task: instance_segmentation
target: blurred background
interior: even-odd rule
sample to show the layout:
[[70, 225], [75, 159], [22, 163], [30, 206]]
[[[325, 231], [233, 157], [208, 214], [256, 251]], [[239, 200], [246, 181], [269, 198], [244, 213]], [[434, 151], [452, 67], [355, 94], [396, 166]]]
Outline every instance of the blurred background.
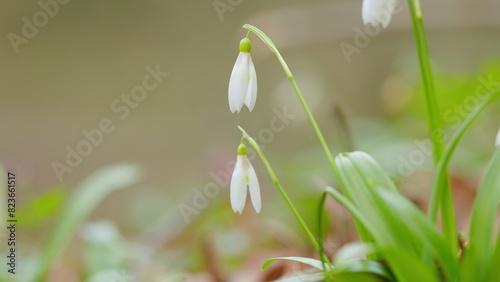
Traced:
[[[360, 0], [307, 1], [303, 0], [248, 1], [242, 0], [177, 1], [70, 1], [42, 0], [38, 1], [3, 1], [0, 11], [1, 49], [0, 160], [5, 170], [17, 174], [17, 275], [2, 273], [2, 281], [32, 281], [46, 258], [43, 251], [73, 205], [90, 180], [104, 183], [123, 180], [118, 191], [95, 190], [103, 195], [82, 199], [81, 218], [66, 226], [68, 242], [61, 243], [46, 274], [46, 281], [270, 281], [303, 268], [292, 263], [276, 263], [263, 272], [259, 269], [266, 259], [278, 256], [315, 256], [314, 250], [280, 196], [259, 159], [252, 160], [260, 181], [264, 209], [257, 215], [248, 202], [243, 215], [234, 215], [230, 207], [228, 183], [241, 135], [236, 125], [244, 127], [262, 146], [282, 183], [312, 229], [322, 186], [336, 184], [318, 142], [279, 63], [266, 46], [252, 34], [252, 55], [258, 78], [258, 100], [252, 113], [230, 114], [227, 99], [227, 84], [238, 53], [239, 40], [247, 34], [241, 27], [245, 22], [259, 27], [275, 42], [301, 87], [334, 153], [360, 149], [373, 155], [410, 198], [425, 209], [432, 176], [432, 158], [430, 154], [425, 110], [416, 52], [406, 2], [400, 4], [387, 30], [362, 25]], [[487, 92], [500, 85], [500, 3], [493, 1], [422, 1], [441, 112], [447, 138]], [[464, 138], [450, 168], [460, 229], [467, 230], [468, 211], [477, 185], [493, 151], [498, 125], [500, 105], [496, 103], [483, 113]], [[333, 255], [339, 247], [358, 238], [347, 213], [332, 201], [328, 205], [327, 252]], [[7, 232], [2, 232], [1, 248], [6, 251]]]

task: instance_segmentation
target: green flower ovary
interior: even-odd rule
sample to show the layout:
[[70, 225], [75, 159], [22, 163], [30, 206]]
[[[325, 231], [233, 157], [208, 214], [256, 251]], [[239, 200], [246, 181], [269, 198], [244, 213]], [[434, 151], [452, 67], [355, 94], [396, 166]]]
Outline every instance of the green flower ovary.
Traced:
[[252, 44], [250, 40], [247, 38], [243, 38], [240, 42], [239, 48], [240, 52], [243, 52], [250, 53], [252, 48]]

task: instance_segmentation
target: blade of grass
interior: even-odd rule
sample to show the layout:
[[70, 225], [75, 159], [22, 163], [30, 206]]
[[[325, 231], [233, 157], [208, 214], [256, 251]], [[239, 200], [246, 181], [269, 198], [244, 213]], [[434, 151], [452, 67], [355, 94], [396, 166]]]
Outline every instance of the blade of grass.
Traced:
[[313, 271], [310, 269], [305, 269], [307, 270], [296, 272], [294, 272], [286, 275], [276, 280], [273, 281], [278, 282], [302, 282], [306, 281], [311, 282], [328, 282], [330, 281], [325, 281], [325, 278], [324, 273], [316, 272], [318, 271]]
[[361, 281], [366, 282], [375, 282], [386, 281], [375, 275], [367, 273], [361, 272], [345, 272], [334, 276], [336, 280], [328, 280], [326, 281], [345, 282], [357, 282]]
[[370, 253], [375, 253], [375, 249], [373, 245], [374, 244], [370, 244], [356, 241], [354, 242], [346, 243], [336, 251], [332, 262], [336, 265], [340, 265], [346, 262], [358, 259], [364, 255], [365, 256]]
[[319, 256], [323, 265], [323, 269], [326, 269], [326, 264], [328, 263], [324, 260], [325, 254], [324, 255], [323, 240], [323, 217], [324, 211], [323, 213], [325, 203], [326, 201], [327, 193], [325, 192], [321, 195], [319, 207], [317, 213], [317, 224], [316, 222], [317, 230], [317, 240], [319, 247]]
[[[443, 152], [444, 144], [444, 137], [441, 123], [439, 109], [437, 101], [432, 70], [424, 26], [422, 13], [419, 0], [408, 0], [409, 8], [412, 20], [415, 40], [420, 66], [422, 80], [425, 92], [428, 116], [429, 133], [431, 138], [433, 149], [434, 163], [437, 166]], [[446, 176], [441, 184], [442, 184], [444, 192], [442, 195], [442, 201], [437, 203], [442, 205], [442, 213], [444, 229], [444, 233], [447, 238], [450, 245], [454, 250], [458, 250], [458, 242], [456, 230], [456, 226], [453, 208], [450, 204], [452, 201], [451, 191], [447, 171], [444, 171]]]
[[[331, 196], [345, 208], [352, 216], [355, 223], [358, 234], [362, 242], [369, 244], [374, 242], [373, 236], [370, 231], [376, 230], [374, 225], [369, 221], [349, 199], [338, 191], [331, 187], [326, 187], [325, 192]], [[372, 259], [379, 259], [375, 253], [371, 253], [367, 255], [367, 258]]]
[[278, 260], [284, 260], [293, 261], [305, 264], [311, 266], [315, 268], [323, 271], [323, 265], [321, 261], [315, 259], [300, 257], [276, 257], [278, 258], [273, 258], [268, 260], [263, 264], [261, 269], [264, 270], [272, 263]]
[[[336, 164], [343, 179], [352, 202], [376, 229], [371, 231], [377, 246], [384, 248], [403, 248], [409, 253], [414, 255], [429, 268], [436, 270], [434, 259], [439, 263], [447, 277], [456, 277], [458, 269], [456, 258], [446, 242], [432, 222], [411, 202], [396, 190], [391, 188], [393, 184], [386, 183], [383, 171], [373, 158], [362, 152], [340, 154], [336, 159]], [[393, 258], [386, 255], [382, 258], [387, 259], [392, 268]]]
[[[323, 219], [324, 207], [326, 200], [326, 196], [329, 195], [331, 196], [338, 202], [347, 210], [348, 210], [356, 224], [358, 230], [362, 228], [363, 232], [364, 238], [370, 238], [368, 242], [373, 242], [373, 239], [371, 235], [367, 230], [371, 228], [375, 228], [375, 226], [371, 226], [367, 219], [364, 218], [356, 207], [343, 195], [339, 192], [333, 188], [328, 186], [325, 189], [320, 200], [317, 217], [317, 227], [318, 241], [320, 246], [319, 251], [321, 259], [324, 255], [323, 244], [322, 245], [323, 239], [322, 240], [323, 230]], [[376, 255], [372, 253], [366, 255], [370, 259], [377, 259]], [[363, 243], [367, 241], [367, 239], [362, 239]], [[322, 260], [324, 264], [329, 263]], [[362, 238], [360, 233], [357, 234]]]
[[412, 236], [419, 239], [424, 245], [421, 253], [426, 256], [426, 250], [432, 254], [433, 258], [430, 262], [432, 265], [437, 264], [449, 281], [454, 281], [459, 275], [459, 270], [458, 259], [454, 252], [446, 242], [446, 239], [442, 237], [437, 229], [430, 219], [424, 215], [422, 211], [412, 202], [402, 195], [398, 193], [394, 193], [386, 190], [382, 190], [377, 193], [380, 202], [392, 207], [392, 216], [398, 217], [410, 228]]
[[469, 247], [465, 253], [462, 279], [465, 281], [473, 281], [471, 280], [485, 281], [488, 272], [489, 262], [493, 255], [494, 245], [493, 239], [495, 220], [497, 216], [498, 208], [500, 201], [500, 149], [497, 149], [487, 172], [478, 190], [471, 214], [470, 234]]
[[370, 243], [375, 242], [374, 238], [385, 238], [385, 240], [390, 241], [394, 244], [393, 237], [385, 228], [379, 228], [386, 224], [382, 219], [379, 209], [374, 210], [375, 204], [373, 199], [370, 195], [368, 189], [349, 158], [344, 153], [336, 157], [335, 161], [339, 171], [339, 177], [344, 184], [342, 188], [343, 193], [360, 212], [364, 216], [366, 216], [368, 221], [373, 223], [374, 227], [366, 230], [366, 225], [360, 226], [355, 219], [355, 221], [358, 233], [361, 231], [366, 232], [366, 239], [360, 232], [360, 237], [364, 243]]
[[[403, 248], [418, 255], [422, 248], [422, 243], [416, 239], [405, 224], [398, 218], [391, 214], [391, 207], [384, 204], [377, 200], [377, 194], [379, 190], [385, 190], [395, 194], [397, 191], [391, 188], [393, 184], [385, 183], [388, 178], [384, 177], [383, 171], [370, 156], [365, 153], [359, 152], [348, 153], [340, 154], [335, 160], [341, 176], [352, 198], [353, 203], [374, 227], [369, 229], [377, 246], [386, 248], [399, 247]], [[377, 253], [378, 258], [386, 261], [392, 267], [393, 265], [392, 258], [383, 253]], [[429, 262], [429, 267], [434, 266]]]
[[130, 164], [120, 164], [102, 168], [92, 174], [75, 187], [75, 191], [68, 201], [66, 206], [63, 211], [61, 217], [57, 222], [55, 227], [47, 239], [40, 254], [38, 269], [36, 276], [35, 281], [45, 281], [50, 268], [57, 258], [57, 256], [62, 250], [78, 227], [98, 204], [110, 193], [114, 190], [128, 186], [138, 182], [141, 178], [141, 170], [138, 166]]
[[331, 196], [343, 206], [348, 210], [351, 215], [355, 219], [367, 230], [375, 230], [376, 227], [369, 221], [351, 201], [337, 190], [331, 187], [326, 187], [325, 189], [325, 193], [329, 194]]
[[407, 282], [435, 282], [442, 281], [436, 276], [435, 271], [432, 270], [417, 257], [410, 253], [404, 248], [386, 248], [379, 251], [386, 253], [391, 258], [394, 267], [390, 267], [397, 279], [396, 281]]
[[363, 152], [352, 152], [347, 155], [351, 160], [357, 169], [360, 174], [365, 174], [367, 177], [368, 184], [372, 186], [377, 185], [381, 188], [396, 192], [398, 190], [393, 181], [373, 158], [369, 155]]
[[377, 261], [369, 260], [354, 260], [347, 262], [337, 266], [336, 268], [331, 271], [333, 277], [338, 278], [344, 274], [361, 273], [367, 273], [382, 277], [387, 281], [396, 281], [394, 277], [387, 267], [383, 264]]
[[[391, 234], [396, 245], [404, 247], [410, 250], [422, 258], [426, 258], [422, 252], [424, 243], [420, 238], [415, 237], [413, 232], [402, 218], [393, 214], [393, 208], [389, 205], [380, 199], [378, 194], [381, 190], [390, 192], [402, 197], [399, 193], [390, 179], [383, 170], [373, 158], [367, 154], [362, 152], [353, 152], [346, 155], [352, 162], [360, 177], [364, 182], [366, 186], [366, 192], [368, 193], [365, 197], [371, 198], [375, 205], [370, 208], [369, 214], [377, 215], [383, 227], [378, 227], [387, 229], [387, 233]], [[426, 259], [425, 261], [430, 267], [434, 266], [432, 260]], [[389, 244], [388, 246], [393, 246]]]
[[500, 267], [498, 267], [498, 263], [500, 260], [500, 232], [497, 236], [496, 245], [495, 243], [493, 254], [491, 258], [488, 263], [488, 268], [489, 272], [488, 272], [486, 281], [494, 282], [495, 281], [500, 281]]
[[438, 104], [436, 95], [432, 70], [423, 21], [423, 17], [420, 6], [419, 0], [408, 0], [409, 8], [412, 19], [415, 40], [418, 56], [421, 74], [421, 76], [425, 91], [428, 114], [429, 130], [433, 146], [435, 163], [438, 162], [443, 150], [443, 146], [444, 142], [443, 135], [433, 133], [442, 131]]
[[[436, 168], [436, 176], [434, 179], [429, 208], [429, 216], [435, 223], [437, 220], [437, 215], [439, 207], [439, 204], [443, 202], [443, 198], [445, 199], [447, 208], [445, 211], [453, 208], [449, 195], [450, 191], [446, 184], [448, 178], [447, 169], [452, 156], [459, 142], [466, 131], [476, 119], [487, 107], [490, 104], [500, 96], [500, 87], [493, 91], [487, 98], [483, 99], [479, 105], [474, 110], [463, 122], [450, 140]], [[446, 226], [443, 228], [452, 228], [452, 226]]]
[[344, 193], [348, 196], [356, 207], [376, 225], [376, 230], [369, 230], [373, 233], [378, 233], [378, 235], [373, 234], [377, 239], [384, 238], [385, 244], [392, 245], [403, 244], [410, 248], [410, 240], [402, 240], [399, 238], [404, 238], [406, 233], [404, 229], [398, 228], [390, 228], [394, 225], [399, 227], [398, 223], [393, 221], [394, 218], [388, 217], [386, 212], [384, 212], [384, 207], [380, 207], [373, 196], [374, 192], [371, 185], [376, 183], [380, 183], [380, 175], [371, 175], [372, 169], [359, 170], [359, 167], [364, 167], [372, 165], [370, 158], [366, 153], [358, 152], [352, 153], [343, 153], [337, 156], [335, 160], [341, 177], [345, 185]]

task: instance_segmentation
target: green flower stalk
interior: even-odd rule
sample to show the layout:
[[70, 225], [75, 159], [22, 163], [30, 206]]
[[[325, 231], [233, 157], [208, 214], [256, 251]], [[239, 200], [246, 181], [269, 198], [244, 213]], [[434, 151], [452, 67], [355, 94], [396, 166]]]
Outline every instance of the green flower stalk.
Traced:
[[243, 136], [254, 149], [264, 164], [270, 176], [287, 204], [296, 218], [308, 237], [311, 241], [315, 248], [319, 251], [319, 245], [314, 236], [298, 212], [296, 208], [287, 194], [280, 183], [275, 173], [263, 152], [256, 141], [250, 136], [248, 134], [242, 127], [238, 127], [241, 132], [242, 132]]
[[[443, 132], [440, 120], [440, 116], [431, 65], [423, 21], [423, 17], [419, 0], [408, 0], [413, 26], [421, 73], [422, 81], [424, 86], [428, 116], [428, 126], [433, 148], [434, 162], [437, 167], [443, 154], [444, 148], [444, 139]], [[443, 195], [440, 202], [430, 202], [430, 211], [439, 205], [442, 216], [443, 228], [444, 234], [453, 250], [458, 251], [458, 241], [457, 237], [456, 224], [453, 207], [451, 190], [447, 172], [444, 171], [445, 176], [435, 189], [441, 190], [437, 192], [431, 192]], [[435, 223], [437, 220], [436, 214], [430, 213], [431, 218]]]
[[256, 27], [248, 24], [245, 24], [243, 27], [258, 36], [270, 49], [276, 56], [292, 85], [308, 117], [320, 143], [331, 166], [336, 176], [338, 176], [337, 170], [335, 164], [333, 157], [327, 143], [303, 95], [291, 71], [278, 50], [270, 38], [266, 34]]

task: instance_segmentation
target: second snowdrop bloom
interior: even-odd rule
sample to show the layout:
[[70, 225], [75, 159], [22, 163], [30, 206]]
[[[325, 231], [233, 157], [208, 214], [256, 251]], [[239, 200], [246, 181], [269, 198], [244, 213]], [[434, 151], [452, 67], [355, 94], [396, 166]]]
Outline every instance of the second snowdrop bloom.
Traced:
[[232, 208], [234, 212], [242, 213], [245, 206], [247, 194], [247, 188], [248, 188], [253, 206], [257, 213], [261, 210], [261, 202], [260, 189], [257, 176], [247, 156], [247, 149], [244, 144], [240, 144], [237, 151], [238, 153], [237, 160], [230, 184], [230, 199]]
[[385, 29], [389, 25], [393, 12], [394, 14], [395, 7], [397, 3], [396, 0], [363, 0], [362, 9], [362, 16], [364, 24], [370, 24], [377, 27], [380, 23]]
[[229, 106], [232, 113], [237, 112], [239, 113], [244, 104], [246, 105], [251, 112], [256, 102], [257, 92], [257, 79], [255, 70], [250, 53], [252, 45], [248, 38], [245, 38], [240, 41], [240, 52], [232, 71], [229, 84], [228, 94]]

